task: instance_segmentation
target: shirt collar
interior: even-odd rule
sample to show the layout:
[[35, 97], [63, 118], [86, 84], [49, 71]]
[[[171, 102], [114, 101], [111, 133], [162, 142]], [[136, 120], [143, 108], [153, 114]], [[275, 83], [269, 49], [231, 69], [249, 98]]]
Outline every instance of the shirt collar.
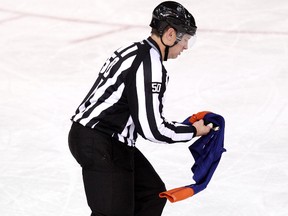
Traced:
[[150, 37], [148, 37], [146, 41], [147, 41], [152, 48], [153, 48], [159, 53], [161, 61], [162, 61], [162, 56], [161, 51], [157, 43]]

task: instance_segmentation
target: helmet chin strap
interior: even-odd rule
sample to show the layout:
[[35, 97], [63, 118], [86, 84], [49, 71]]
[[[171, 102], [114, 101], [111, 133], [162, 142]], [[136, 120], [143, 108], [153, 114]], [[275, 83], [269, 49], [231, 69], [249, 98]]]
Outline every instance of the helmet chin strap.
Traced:
[[166, 44], [165, 48], [164, 57], [163, 61], [167, 61], [168, 57], [169, 51], [170, 46], [167, 46]]
[[164, 57], [163, 61], [167, 61], [169, 52], [169, 48], [174, 46], [178, 43], [177, 39], [172, 46], [166, 45], [163, 41], [163, 36], [161, 36], [161, 41], [162, 43], [165, 47], [164, 53]]

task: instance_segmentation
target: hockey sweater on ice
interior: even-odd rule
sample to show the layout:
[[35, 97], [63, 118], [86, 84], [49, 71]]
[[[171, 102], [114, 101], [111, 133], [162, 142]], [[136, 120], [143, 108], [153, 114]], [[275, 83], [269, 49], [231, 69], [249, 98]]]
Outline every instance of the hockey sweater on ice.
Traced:
[[225, 121], [223, 117], [217, 114], [211, 113], [207, 113], [204, 117], [204, 122], [213, 123], [213, 127], [218, 129], [216, 130], [212, 130], [206, 135], [201, 137], [192, 144], [189, 149], [195, 161], [192, 167], [193, 177], [195, 183], [182, 187], [176, 188], [159, 194], [161, 198], [167, 198], [171, 202], [176, 202], [185, 199], [194, 195], [205, 189], [209, 183], [221, 159], [222, 153], [226, 151], [224, 147], [224, 137]]

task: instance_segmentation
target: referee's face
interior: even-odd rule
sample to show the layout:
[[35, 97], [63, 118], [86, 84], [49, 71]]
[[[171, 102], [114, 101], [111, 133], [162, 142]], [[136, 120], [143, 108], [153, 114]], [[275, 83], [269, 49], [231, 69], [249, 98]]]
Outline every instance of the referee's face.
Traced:
[[169, 51], [168, 58], [173, 59], [177, 58], [183, 51], [188, 49], [189, 45], [189, 41], [191, 37], [190, 35], [186, 34], [184, 34], [181, 40], [175, 45], [169, 48]]

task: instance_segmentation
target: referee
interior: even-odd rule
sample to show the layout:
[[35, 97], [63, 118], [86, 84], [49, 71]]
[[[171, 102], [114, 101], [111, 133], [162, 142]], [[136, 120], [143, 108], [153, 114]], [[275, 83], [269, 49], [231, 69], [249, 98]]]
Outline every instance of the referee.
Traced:
[[92, 211], [91, 216], [160, 216], [166, 203], [166, 199], [160, 199], [158, 194], [166, 190], [164, 183], [146, 158], [135, 146], [136, 139], [138, 134], [150, 141], [160, 143], [172, 143], [189, 141], [194, 137], [209, 133], [210, 127], [204, 125], [202, 120], [190, 125], [169, 121], [163, 116], [163, 103], [168, 80], [168, 74], [162, 62], [168, 59], [174, 59], [183, 51], [187, 49], [189, 40], [194, 37], [197, 29], [193, 16], [178, 2], [166, 1], [158, 5], [154, 10], [150, 25], [152, 29], [150, 37], [144, 40], [116, 50], [104, 64], [93, 86], [72, 117], [72, 126], [69, 133], [69, 147], [72, 154], [82, 168], [83, 181], [88, 204]]

